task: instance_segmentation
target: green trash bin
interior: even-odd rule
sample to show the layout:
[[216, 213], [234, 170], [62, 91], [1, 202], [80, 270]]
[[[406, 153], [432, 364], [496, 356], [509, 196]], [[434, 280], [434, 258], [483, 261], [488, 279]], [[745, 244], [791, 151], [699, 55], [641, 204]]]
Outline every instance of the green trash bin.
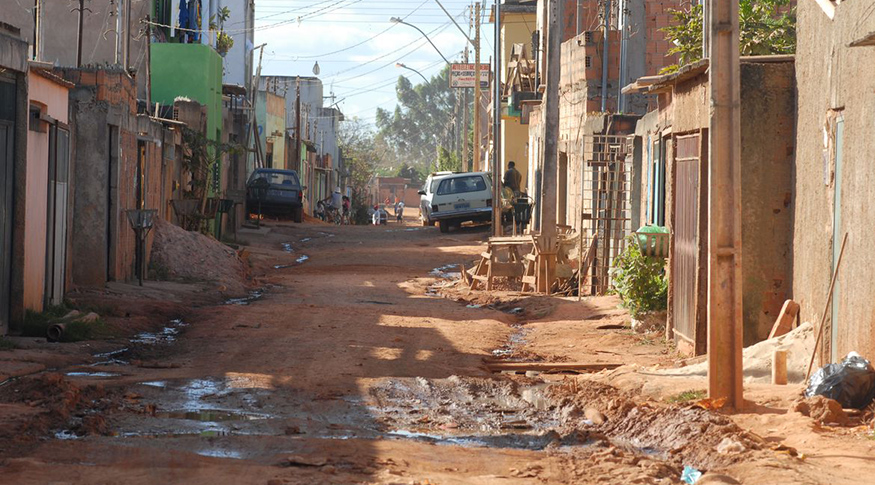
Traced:
[[670, 233], [666, 227], [651, 225], [644, 225], [636, 231], [636, 240], [643, 255], [653, 257], [667, 258], [669, 255], [669, 243]]

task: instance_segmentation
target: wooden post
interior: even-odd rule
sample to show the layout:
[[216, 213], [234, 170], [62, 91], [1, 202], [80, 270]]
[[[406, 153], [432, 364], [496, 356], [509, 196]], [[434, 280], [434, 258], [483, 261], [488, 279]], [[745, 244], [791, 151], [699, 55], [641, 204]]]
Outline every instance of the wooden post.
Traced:
[[775, 350], [773, 354], [772, 365], [772, 384], [779, 385], [787, 385], [787, 351], [783, 350]]
[[709, 397], [713, 399], [725, 398], [727, 407], [738, 410], [743, 408], [742, 355], [743, 321], [742, 317], [741, 232], [740, 111], [739, 19], [738, 2], [731, 0], [709, 0], [710, 10], [710, 64], [709, 195], [708, 242], [708, 336], [707, 340]]
[[501, 114], [502, 80], [501, 43], [501, 1], [496, 1], [495, 6], [494, 41], [494, 74], [492, 90], [493, 124], [492, 162], [493, 182], [493, 209], [492, 213], [493, 227], [493, 234], [498, 237], [503, 235], [501, 211], [501, 195], [502, 173], [503, 168], [501, 142], [501, 127], [502, 119]]

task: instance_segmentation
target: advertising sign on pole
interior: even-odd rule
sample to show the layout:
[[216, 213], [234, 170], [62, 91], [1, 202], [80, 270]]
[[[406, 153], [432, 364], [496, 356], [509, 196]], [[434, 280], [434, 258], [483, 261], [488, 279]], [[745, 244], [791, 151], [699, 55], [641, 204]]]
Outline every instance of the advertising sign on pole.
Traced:
[[[476, 64], [455, 63], [451, 64], [450, 77], [450, 88], [475, 88], [475, 76]], [[480, 72], [480, 85], [481, 89], [486, 89], [489, 87], [490, 75], [490, 64], [485, 64], [481, 63]]]

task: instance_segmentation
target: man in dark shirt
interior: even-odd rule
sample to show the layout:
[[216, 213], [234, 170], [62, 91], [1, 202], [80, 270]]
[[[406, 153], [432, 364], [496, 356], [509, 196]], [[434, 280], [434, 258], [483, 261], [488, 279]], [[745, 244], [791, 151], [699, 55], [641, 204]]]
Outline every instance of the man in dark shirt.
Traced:
[[520, 191], [520, 186], [522, 178], [520, 172], [515, 169], [515, 164], [512, 160], [508, 164], [508, 168], [504, 175], [503, 182], [503, 186], [510, 188], [513, 191], [514, 195], [519, 195]]

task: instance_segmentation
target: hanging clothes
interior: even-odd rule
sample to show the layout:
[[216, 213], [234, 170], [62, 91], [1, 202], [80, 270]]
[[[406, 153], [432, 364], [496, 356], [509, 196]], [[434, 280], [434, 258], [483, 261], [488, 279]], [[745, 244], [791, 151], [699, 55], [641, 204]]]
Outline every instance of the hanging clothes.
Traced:
[[[180, 29], [191, 29], [191, 20], [189, 8], [187, 0], [180, 0], [178, 12], [178, 25]], [[190, 33], [185, 30], [180, 30], [179, 35], [182, 42], [187, 42], [187, 38]]]

